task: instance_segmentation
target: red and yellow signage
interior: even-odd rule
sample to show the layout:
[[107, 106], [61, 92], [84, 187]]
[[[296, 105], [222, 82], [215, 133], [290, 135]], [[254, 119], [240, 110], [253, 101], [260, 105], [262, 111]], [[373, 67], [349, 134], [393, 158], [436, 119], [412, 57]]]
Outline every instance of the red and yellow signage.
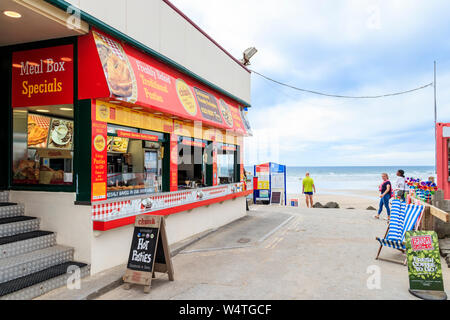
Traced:
[[268, 190], [270, 186], [269, 177], [269, 172], [270, 170], [269, 163], [259, 165], [255, 166], [255, 171], [257, 179], [257, 184], [256, 189], [263, 190]]
[[220, 148], [224, 151], [236, 151], [236, 146], [226, 146], [224, 145]]
[[196, 141], [189, 139], [183, 138], [182, 143], [184, 145], [190, 146], [203, 148], [205, 147], [205, 143], [204, 142]]
[[[124, 44], [97, 30], [93, 30], [90, 34], [79, 38], [80, 61], [79, 68], [79, 99], [94, 98], [110, 98], [123, 101], [127, 104], [135, 104], [147, 109], [172, 115], [185, 119], [201, 121], [205, 125], [232, 131], [239, 134], [247, 134], [242, 119], [239, 105], [234, 101], [212, 90], [204, 85], [131, 46]], [[105, 96], [105, 92], [109, 92], [109, 96]], [[104, 77], [99, 77], [99, 72]]]
[[132, 132], [128, 131], [121, 130], [117, 130], [116, 132], [118, 137], [134, 139], [140, 140], [153, 141], [158, 141], [158, 136], [149, 134]]
[[92, 184], [91, 195], [92, 201], [106, 200], [107, 194], [106, 195], [107, 187], [107, 124], [102, 122], [94, 121], [92, 123], [92, 152], [91, 175]]
[[217, 172], [218, 174], [217, 161], [217, 144], [214, 140], [213, 142], [212, 156], [213, 160], [212, 166], [213, 172], [213, 186], [219, 185], [218, 184], [218, 177]]
[[173, 120], [169, 118], [141, 111], [133, 110], [130, 108], [105, 102], [97, 99], [94, 106], [93, 118], [97, 121], [143, 129], [161, 132], [172, 133], [173, 131]]
[[12, 107], [21, 107], [45, 105], [66, 104], [72, 104], [74, 99], [73, 92], [73, 45], [64, 45], [60, 46], [13, 52], [12, 57]]
[[170, 191], [177, 191], [178, 189], [178, 136], [174, 134], [171, 134], [170, 137]]

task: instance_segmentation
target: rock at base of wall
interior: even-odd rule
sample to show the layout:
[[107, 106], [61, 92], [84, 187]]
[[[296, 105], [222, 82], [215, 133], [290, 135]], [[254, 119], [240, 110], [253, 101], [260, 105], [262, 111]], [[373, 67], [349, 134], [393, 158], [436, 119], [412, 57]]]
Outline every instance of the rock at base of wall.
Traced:
[[316, 202], [315, 204], [314, 202], [313, 208], [324, 208], [324, 207], [320, 202]]
[[336, 202], [329, 202], [323, 207], [328, 208], [339, 208], [339, 204]]
[[448, 259], [450, 259], [450, 238], [446, 238], [444, 239], [440, 239], [439, 241], [439, 245], [440, 253], [442, 257], [446, 258], [447, 264], [448, 262], [447, 258]]
[[447, 256], [445, 259], [446, 262], [448, 267], [450, 268], [450, 256]]

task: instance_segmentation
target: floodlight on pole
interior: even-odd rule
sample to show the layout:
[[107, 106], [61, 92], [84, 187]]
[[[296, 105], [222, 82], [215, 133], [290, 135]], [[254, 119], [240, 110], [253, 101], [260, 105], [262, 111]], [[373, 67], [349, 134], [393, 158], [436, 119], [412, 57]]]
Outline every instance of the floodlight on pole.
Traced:
[[251, 48], [247, 48], [243, 53], [243, 59], [240, 60], [241, 63], [246, 66], [250, 65], [250, 60], [253, 55], [257, 53], [258, 50], [254, 47], [249, 47]]

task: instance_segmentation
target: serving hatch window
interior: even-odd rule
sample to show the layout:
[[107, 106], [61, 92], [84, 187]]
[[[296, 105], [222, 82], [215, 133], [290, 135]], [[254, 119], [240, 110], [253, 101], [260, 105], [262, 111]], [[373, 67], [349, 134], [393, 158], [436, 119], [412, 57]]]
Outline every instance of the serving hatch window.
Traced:
[[206, 149], [207, 141], [193, 138], [180, 136], [178, 142], [178, 157], [179, 161], [178, 166], [178, 189], [187, 189], [201, 187], [206, 187]]
[[219, 143], [217, 151], [217, 168], [218, 174], [219, 184], [226, 184], [235, 182], [236, 168], [237, 168], [236, 159], [237, 148], [235, 145]]
[[163, 157], [162, 143], [164, 136], [162, 133], [108, 124], [107, 149], [107, 194], [109, 198], [149, 193], [161, 192], [162, 188], [162, 155]]
[[13, 161], [12, 165], [13, 177], [13, 184], [18, 185], [73, 185], [73, 144], [74, 134], [73, 105], [58, 105], [56, 106], [44, 106], [13, 109]]

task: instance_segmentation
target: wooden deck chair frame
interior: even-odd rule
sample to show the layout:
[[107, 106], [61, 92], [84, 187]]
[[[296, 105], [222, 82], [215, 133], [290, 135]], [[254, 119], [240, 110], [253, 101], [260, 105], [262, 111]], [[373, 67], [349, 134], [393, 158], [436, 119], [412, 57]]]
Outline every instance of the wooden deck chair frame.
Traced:
[[[403, 262], [401, 261], [392, 259], [384, 258], [379, 257], [382, 249], [383, 247], [384, 246], [380, 244], [380, 246], [377, 253], [376, 260], [380, 260], [390, 262], [401, 264], [406, 266], [407, 262], [407, 258], [405, 258]], [[416, 231], [418, 230], [421, 224], [423, 216], [425, 211], [425, 207], [424, 207], [418, 218], [414, 228], [413, 230]], [[385, 233], [384, 238], [385, 239], [388, 233], [389, 229], [389, 223]], [[405, 254], [405, 250], [403, 249], [395, 249], [400, 251], [404, 254]], [[405, 242], [402, 243], [405, 244]]]

